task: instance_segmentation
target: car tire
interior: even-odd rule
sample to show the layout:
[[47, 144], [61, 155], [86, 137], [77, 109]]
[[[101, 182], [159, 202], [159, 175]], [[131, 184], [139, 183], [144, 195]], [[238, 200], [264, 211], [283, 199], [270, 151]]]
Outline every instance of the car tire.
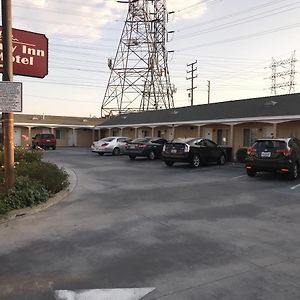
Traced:
[[117, 147], [113, 149], [112, 155], [116, 156], [120, 155], [120, 148]]
[[135, 160], [136, 156], [134, 155], [129, 155], [130, 160]]
[[56, 150], [56, 146], [52, 146], [52, 149], [55, 150]]
[[194, 155], [191, 162], [191, 166], [194, 168], [198, 168], [200, 166], [201, 160], [199, 156], [200, 155], [195, 154]]
[[156, 155], [154, 151], [150, 151], [148, 155], [148, 159], [151, 160], [155, 160], [156, 159]]
[[247, 168], [247, 175], [250, 177], [255, 177], [256, 175], [256, 171], [252, 170], [248, 170]]
[[297, 163], [294, 163], [291, 168], [290, 172], [289, 173], [289, 178], [292, 180], [298, 179], [297, 178], [299, 175], [299, 167]]
[[170, 167], [174, 165], [174, 162], [172, 161], [165, 161], [165, 164]]
[[219, 158], [217, 162], [218, 165], [224, 165], [226, 162], [226, 158], [224, 154], [222, 154]]
[[105, 154], [102, 152], [98, 152], [98, 154], [99, 156], [103, 156]]

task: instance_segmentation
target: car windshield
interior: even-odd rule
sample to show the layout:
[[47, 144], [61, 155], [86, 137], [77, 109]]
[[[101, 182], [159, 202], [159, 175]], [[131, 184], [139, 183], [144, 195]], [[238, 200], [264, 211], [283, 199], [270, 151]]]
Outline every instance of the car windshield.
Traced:
[[44, 139], [53, 139], [54, 137], [54, 135], [52, 134], [41, 134], [41, 136], [40, 137]]
[[150, 141], [152, 139], [150, 138], [138, 138], [134, 140], [133, 139], [132, 143], [146, 143]]
[[253, 146], [257, 151], [265, 151], [265, 149], [272, 150], [272, 149], [276, 150], [281, 149], [285, 149], [286, 147], [286, 143], [285, 141], [273, 140], [259, 140], [261, 141], [257, 141]]

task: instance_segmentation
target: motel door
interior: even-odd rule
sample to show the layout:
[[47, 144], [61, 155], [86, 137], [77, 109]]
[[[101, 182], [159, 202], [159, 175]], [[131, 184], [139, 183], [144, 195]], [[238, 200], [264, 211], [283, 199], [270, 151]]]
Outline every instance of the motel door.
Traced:
[[204, 138], [208, 139], [213, 140], [213, 133], [212, 128], [204, 128]]
[[22, 141], [21, 140], [21, 128], [14, 128], [14, 145], [17, 146], [21, 146]]

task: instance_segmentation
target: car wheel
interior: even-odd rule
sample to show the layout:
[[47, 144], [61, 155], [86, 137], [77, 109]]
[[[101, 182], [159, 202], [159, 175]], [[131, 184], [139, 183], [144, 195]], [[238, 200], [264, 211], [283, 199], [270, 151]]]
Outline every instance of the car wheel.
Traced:
[[134, 155], [129, 155], [130, 160], [135, 160], [136, 156]]
[[172, 161], [165, 161], [165, 164], [170, 167], [174, 165], [174, 162]]
[[297, 163], [294, 163], [291, 168], [291, 169], [289, 173], [289, 178], [292, 180], [298, 179], [297, 178], [299, 174], [299, 167]]
[[250, 177], [255, 177], [256, 173], [256, 171], [252, 170], [248, 169], [250, 170], [247, 169], [247, 175]]
[[194, 168], [198, 168], [200, 165], [200, 159], [199, 155], [195, 154], [192, 159], [191, 166]]
[[155, 160], [156, 158], [156, 156], [154, 151], [150, 151], [148, 155], [148, 158], [151, 160]]
[[99, 156], [103, 156], [105, 154], [102, 152], [98, 152], [98, 154]]
[[219, 158], [217, 162], [219, 166], [220, 165], [224, 165], [226, 163], [226, 159], [224, 154], [222, 154]]
[[55, 150], [56, 148], [56, 146], [53, 146], [52, 149]]
[[116, 156], [120, 155], [120, 149], [118, 148], [114, 148], [113, 151], [112, 155]]

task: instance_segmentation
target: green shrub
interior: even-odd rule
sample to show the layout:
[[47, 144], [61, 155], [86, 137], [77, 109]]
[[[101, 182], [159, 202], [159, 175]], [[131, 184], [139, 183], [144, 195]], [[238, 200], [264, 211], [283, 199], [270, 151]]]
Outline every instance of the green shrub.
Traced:
[[244, 163], [245, 163], [245, 160], [247, 156], [247, 148], [239, 148], [236, 153], [236, 158], [237, 162]]
[[27, 163], [23, 162], [16, 166], [16, 172], [17, 176], [26, 176], [41, 183], [48, 191], [52, 193], [56, 193], [62, 190], [67, 187], [69, 183], [68, 178], [68, 174], [64, 169], [60, 168], [56, 165], [49, 162], [39, 161], [34, 161], [31, 163]]
[[[41, 161], [41, 160], [43, 156], [43, 152], [36, 150], [29, 150], [25, 148], [21, 147], [15, 147], [14, 152], [14, 158], [15, 162], [26, 162]], [[4, 153], [3, 148], [0, 147], [0, 164], [3, 165], [4, 163]]]
[[0, 209], [0, 213], [4, 213], [10, 210], [24, 208], [33, 206], [46, 201], [50, 197], [50, 193], [46, 189], [41, 183], [27, 177], [21, 176], [16, 178], [15, 186], [7, 192], [1, 200]]
[[15, 150], [15, 162], [21, 162], [23, 161], [28, 162], [41, 161], [41, 160], [43, 156], [43, 152], [35, 150], [30, 150], [20, 147], [16, 147]]

